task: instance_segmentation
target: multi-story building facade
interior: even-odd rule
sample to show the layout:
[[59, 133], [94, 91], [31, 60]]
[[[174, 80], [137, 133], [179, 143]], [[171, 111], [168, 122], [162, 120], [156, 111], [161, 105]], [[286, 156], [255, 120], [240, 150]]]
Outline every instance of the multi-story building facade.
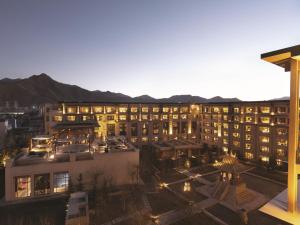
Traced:
[[140, 145], [156, 142], [177, 139], [184, 139], [193, 140], [198, 143], [205, 143], [211, 146], [216, 146], [220, 148], [225, 152], [232, 151], [249, 160], [260, 161], [267, 163], [271, 160], [275, 161], [279, 166], [287, 162], [287, 152], [289, 113], [289, 101], [264, 101], [192, 104], [166, 103], [89, 103], [63, 102], [53, 105], [45, 105], [45, 128], [47, 134], [59, 136], [68, 137], [72, 131], [77, 129], [81, 132], [86, 131], [88, 135], [93, 134], [96, 136], [105, 138], [106, 136], [123, 135], [131, 142]]

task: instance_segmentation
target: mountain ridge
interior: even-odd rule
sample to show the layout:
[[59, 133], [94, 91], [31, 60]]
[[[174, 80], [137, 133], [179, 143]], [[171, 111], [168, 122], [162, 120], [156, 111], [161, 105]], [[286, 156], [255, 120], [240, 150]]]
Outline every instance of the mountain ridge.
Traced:
[[53, 103], [61, 101], [66, 101], [107, 102], [125, 102], [129, 103], [140, 102], [151, 103], [149, 102], [158, 103], [194, 103], [217, 102], [236, 102], [241, 101], [237, 98], [223, 98], [219, 96], [216, 96], [212, 98], [204, 98], [199, 96], [195, 96], [187, 94], [183, 95], [174, 95], [168, 98], [161, 98], [157, 99], [145, 94], [140, 96], [132, 97], [124, 94], [107, 91], [102, 91], [98, 90], [90, 91], [79, 86], [75, 85], [62, 83], [55, 80], [45, 73], [41, 73], [40, 75], [33, 75], [27, 78], [22, 79], [18, 78], [16, 79], [4, 78], [0, 80], [0, 105], [5, 105], [6, 102], [17, 102], [21, 106], [26, 106], [39, 105], [47, 103]]

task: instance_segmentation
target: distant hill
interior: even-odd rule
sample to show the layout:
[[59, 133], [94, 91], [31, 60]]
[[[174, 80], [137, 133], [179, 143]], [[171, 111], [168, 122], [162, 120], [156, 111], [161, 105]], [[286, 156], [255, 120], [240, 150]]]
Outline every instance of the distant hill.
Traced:
[[24, 79], [13, 79], [5, 78], [0, 81], [0, 105], [4, 106], [6, 102], [12, 102], [17, 101], [20, 106], [40, 105], [46, 103], [54, 103], [60, 101], [66, 101], [111, 102], [138, 102], [177, 103], [193, 103], [216, 102], [235, 102], [240, 100], [236, 98], [223, 98], [219, 96], [209, 99], [198, 96], [186, 95], [175, 95], [168, 98], [156, 99], [148, 95], [144, 95], [132, 98], [132, 97], [120, 93], [108, 92], [110, 91], [103, 92], [98, 90], [96, 91], [90, 91], [77, 86], [61, 83], [54, 80], [46, 74], [43, 73], [39, 75], [34, 75]]

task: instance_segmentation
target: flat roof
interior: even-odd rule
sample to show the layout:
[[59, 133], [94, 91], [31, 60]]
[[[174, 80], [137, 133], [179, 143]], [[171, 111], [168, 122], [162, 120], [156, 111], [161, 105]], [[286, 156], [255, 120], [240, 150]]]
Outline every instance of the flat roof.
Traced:
[[294, 46], [277, 50], [261, 54], [261, 59], [279, 66], [285, 69], [285, 71], [289, 71], [290, 69], [290, 59], [294, 57], [299, 57], [300, 55], [300, 45], [296, 45]]

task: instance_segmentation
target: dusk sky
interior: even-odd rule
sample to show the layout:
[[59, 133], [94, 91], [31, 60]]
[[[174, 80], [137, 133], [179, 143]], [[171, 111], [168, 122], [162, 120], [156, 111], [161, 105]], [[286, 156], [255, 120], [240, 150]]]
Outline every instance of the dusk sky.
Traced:
[[120, 92], [132, 96], [147, 94], [153, 97], [167, 97], [177, 94], [191, 94], [209, 98], [218, 95], [224, 97], [237, 97], [243, 100], [265, 100], [289, 95], [289, 74], [282, 69], [260, 59], [260, 53], [300, 44], [300, 0], [253, 0], [249, 1], [213, 0], [202, 1], [180, 0], [113, 0], [101, 1], [51, 0], [47, 1], [39, 0], [0, 0], [0, 78], [23, 78], [35, 74], [46, 73], [56, 80], [65, 83], [74, 84], [90, 90], [95, 90]]

